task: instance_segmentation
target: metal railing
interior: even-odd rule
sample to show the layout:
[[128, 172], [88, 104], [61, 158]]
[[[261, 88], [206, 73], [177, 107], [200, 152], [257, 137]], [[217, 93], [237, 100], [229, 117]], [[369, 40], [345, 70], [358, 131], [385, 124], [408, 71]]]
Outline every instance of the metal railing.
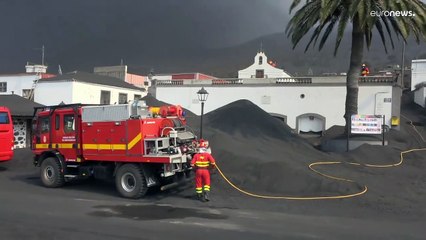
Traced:
[[360, 77], [359, 80], [360, 83], [393, 83], [397, 82], [397, 76], [362, 76], [364, 77]]
[[155, 86], [156, 85], [182, 85], [184, 84], [184, 80], [183, 79], [181, 80], [156, 80], [153, 82]]
[[242, 84], [244, 83], [243, 79], [213, 79], [212, 81], [212, 85], [229, 85]]
[[[316, 77], [298, 77], [276, 78], [245, 78], [247, 79], [239, 78], [221, 78], [201, 80], [187, 79], [163, 80], [154, 80], [153, 85], [161, 86], [194, 85], [266, 85], [299, 85], [320, 84], [346, 84], [346, 77], [338, 76], [334, 77], [334, 76], [329, 77], [325, 76], [320, 76]], [[359, 83], [369, 83], [386, 84], [393, 83], [397, 82], [397, 76], [366, 76], [364, 77], [359, 77]]]
[[298, 77], [296, 78], [276, 78], [275, 83], [278, 84], [312, 84], [312, 78]]

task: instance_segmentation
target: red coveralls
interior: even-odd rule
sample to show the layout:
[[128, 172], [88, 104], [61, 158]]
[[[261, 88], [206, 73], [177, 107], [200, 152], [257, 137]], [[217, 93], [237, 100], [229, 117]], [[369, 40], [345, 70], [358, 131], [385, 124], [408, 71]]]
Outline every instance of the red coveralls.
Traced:
[[363, 66], [361, 71], [361, 75], [364, 76], [368, 76], [369, 74], [369, 68], [365, 66]]
[[196, 185], [196, 193], [200, 195], [203, 191], [203, 182], [204, 184], [204, 191], [209, 193], [210, 189], [210, 177], [209, 166], [214, 167], [215, 165], [215, 159], [208, 153], [198, 153], [196, 154], [195, 154], [191, 162], [191, 166], [195, 166], [196, 168], [196, 173], [195, 177]]

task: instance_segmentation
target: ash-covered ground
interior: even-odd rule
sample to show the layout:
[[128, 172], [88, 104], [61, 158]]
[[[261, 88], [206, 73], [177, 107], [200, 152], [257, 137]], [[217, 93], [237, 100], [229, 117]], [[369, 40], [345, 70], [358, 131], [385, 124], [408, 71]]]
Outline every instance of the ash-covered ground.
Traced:
[[[367, 193], [352, 198], [323, 200], [281, 200], [254, 198], [235, 190], [217, 172], [213, 173], [211, 201], [205, 204], [194, 198], [194, 185], [190, 184], [163, 192], [154, 189], [142, 200], [128, 200], [119, 197], [113, 183], [94, 180], [72, 183], [58, 189], [49, 189], [42, 186], [39, 176], [39, 169], [32, 166], [32, 152], [28, 149], [16, 150], [14, 160], [0, 164], [0, 235], [2, 239], [74, 239], [78, 238], [99, 239], [163, 239], [172, 236], [178, 238], [228, 239], [233, 238], [260, 239], [424, 239], [426, 218], [426, 151], [419, 151], [426, 147], [426, 111], [412, 103], [412, 96], [404, 94], [402, 107], [401, 130], [387, 132], [388, 146], [364, 145], [347, 153], [327, 153], [320, 151], [316, 145], [321, 139], [305, 139], [295, 135], [289, 127], [246, 100], [237, 101], [205, 115], [204, 128], [204, 137], [209, 140], [219, 167], [232, 182], [240, 188], [249, 192], [267, 196], [317, 197], [348, 195], [361, 192], [367, 187]], [[314, 169], [325, 175], [352, 180], [351, 182], [328, 178], [309, 169], [309, 163], [320, 162], [336, 162], [336, 164], [316, 165]], [[197, 133], [200, 118], [187, 111], [187, 122]], [[339, 135], [342, 128], [334, 127], [325, 133], [324, 138]], [[165, 104], [149, 96], [145, 98], [148, 105], [157, 106]], [[401, 162], [401, 152], [406, 152], [402, 164], [389, 167], [373, 167], [368, 165], [390, 165]]]
[[[318, 150], [318, 146], [313, 146], [311, 142], [321, 142], [304, 139], [293, 133], [292, 129], [247, 100], [237, 101], [204, 115], [204, 137], [209, 140], [219, 167], [234, 184], [245, 191], [265, 196], [312, 197], [335, 196], [342, 196], [360, 193], [367, 187], [368, 191], [362, 195], [342, 200], [321, 200], [322, 209], [314, 208], [311, 213], [344, 215], [348, 213], [358, 216], [371, 213], [371, 217], [376, 218], [392, 216], [398, 218], [426, 217], [426, 205], [422, 204], [426, 201], [426, 151], [420, 150], [426, 147], [426, 111], [412, 102], [412, 94], [404, 94], [402, 104], [401, 129], [388, 131], [385, 137], [389, 144], [385, 146], [364, 145], [347, 153], [328, 153]], [[262, 209], [273, 209], [277, 207], [297, 213], [301, 208], [288, 209], [289, 201], [291, 206], [298, 201], [268, 200], [254, 199], [232, 188], [218, 173], [213, 176], [213, 193], [225, 199], [229, 196], [242, 198], [241, 206], [250, 201], [260, 202], [257, 206]], [[308, 166], [315, 162], [341, 162], [337, 164], [315, 166], [315, 169], [327, 175], [352, 180], [353, 182], [331, 179], [313, 172]], [[336, 126], [324, 133], [324, 137], [339, 137], [343, 132], [343, 127]], [[199, 128], [200, 118], [190, 113], [187, 123], [197, 132]], [[403, 154], [404, 160], [402, 164], [392, 167], [379, 167], [399, 163], [401, 159], [401, 152], [417, 149]], [[319, 204], [306, 201], [300, 201], [303, 209]], [[379, 165], [376, 167], [370, 167], [366, 165]]]

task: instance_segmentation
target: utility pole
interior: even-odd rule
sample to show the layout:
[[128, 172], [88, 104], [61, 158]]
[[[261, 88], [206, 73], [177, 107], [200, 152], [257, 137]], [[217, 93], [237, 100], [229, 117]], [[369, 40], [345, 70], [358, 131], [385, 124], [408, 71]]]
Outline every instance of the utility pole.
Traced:
[[42, 64], [44, 67], [45, 55], [45, 47], [46, 46], [42, 45], [42, 50], [41, 48], [42, 52]]

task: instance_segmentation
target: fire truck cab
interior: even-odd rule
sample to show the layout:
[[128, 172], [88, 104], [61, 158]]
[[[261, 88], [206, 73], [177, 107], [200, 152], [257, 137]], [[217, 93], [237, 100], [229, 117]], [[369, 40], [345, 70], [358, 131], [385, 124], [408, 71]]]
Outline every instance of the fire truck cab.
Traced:
[[91, 106], [80, 104], [51, 106], [35, 109], [33, 128], [32, 148], [34, 155], [34, 165], [40, 167], [40, 174], [42, 182], [46, 187], [59, 187], [68, 181], [93, 177], [103, 179], [115, 179], [116, 188], [123, 197], [132, 198], [139, 198], [145, 195], [149, 187], [171, 185], [183, 181], [189, 176], [190, 168], [189, 162], [195, 151], [194, 146], [195, 136], [186, 125], [182, 108], [178, 106], [165, 106], [158, 109], [151, 109], [146, 106], [144, 101], [135, 101], [127, 104]]

